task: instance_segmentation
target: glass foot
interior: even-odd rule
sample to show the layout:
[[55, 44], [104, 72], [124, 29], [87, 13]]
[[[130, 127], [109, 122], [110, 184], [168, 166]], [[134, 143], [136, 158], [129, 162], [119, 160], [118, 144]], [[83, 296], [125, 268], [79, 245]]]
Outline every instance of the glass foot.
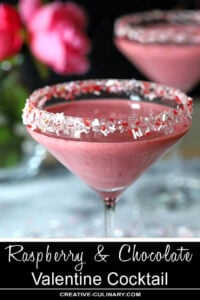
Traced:
[[140, 187], [137, 192], [137, 196], [139, 200], [145, 207], [149, 206], [153, 207], [158, 206], [170, 211], [179, 210], [186, 210], [199, 203], [200, 199], [200, 179], [193, 177], [189, 178], [185, 176], [177, 176], [176, 178], [172, 178], [165, 180], [165, 178], [157, 179], [153, 178], [153, 180], [149, 180], [146, 182], [144, 187]]
[[134, 206], [136, 202], [138, 204], [140, 217], [135, 232], [129, 235], [148, 237], [199, 237], [200, 233], [200, 222], [199, 218], [200, 210], [200, 179], [193, 177], [188, 178], [188, 173], [184, 176], [170, 177], [152, 176], [154, 178], [146, 177], [139, 183], [132, 196], [132, 209], [134, 212]]
[[19, 163], [14, 167], [6, 168], [0, 168], [0, 183], [9, 183], [7, 182], [13, 183], [32, 178], [37, 175], [38, 175], [41, 169], [42, 162], [43, 162], [46, 156], [46, 149], [42, 146], [37, 144], [33, 141], [27, 140], [28, 141], [24, 142], [23, 148], [23, 157]]

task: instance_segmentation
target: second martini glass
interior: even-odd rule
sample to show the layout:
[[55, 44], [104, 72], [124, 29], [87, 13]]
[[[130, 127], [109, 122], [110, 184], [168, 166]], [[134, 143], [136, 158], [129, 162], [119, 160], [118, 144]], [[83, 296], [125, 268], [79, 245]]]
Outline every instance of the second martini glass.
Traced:
[[23, 121], [32, 137], [39, 143], [46, 147], [61, 163], [84, 181], [99, 194], [105, 205], [105, 236], [115, 236], [114, 223], [114, 207], [124, 190], [129, 186], [154, 162], [189, 130], [191, 123], [192, 100], [178, 90], [157, 84], [132, 80], [122, 80], [108, 79], [106, 80], [91, 80], [70, 82], [42, 88], [34, 92], [27, 101], [23, 114]]
[[149, 79], [164, 84], [178, 88], [184, 91], [191, 91], [200, 81], [200, 11], [196, 10], [176, 10], [166, 11], [156, 10], [126, 15], [118, 18], [115, 23], [115, 43], [118, 49]]
[[[124, 15], [116, 20], [114, 28], [114, 32], [115, 44], [122, 54], [148, 78], [157, 82], [175, 87], [185, 91], [191, 91], [200, 81], [200, 11], [196, 10], [176, 10], [166, 11], [156, 10]], [[157, 198], [157, 203], [168, 211], [183, 211], [199, 201], [199, 188], [200, 182], [194, 171], [187, 171], [180, 156], [180, 148], [176, 147], [172, 152], [171, 167], [167, 175], [166, 167], [157, 169], [160, 173], [156, 185], [151, 186], [151, 178], [147, 194], [144, 190], [140, 192], [140, 197], [149, 203], [149, 196], [154, 202]]]

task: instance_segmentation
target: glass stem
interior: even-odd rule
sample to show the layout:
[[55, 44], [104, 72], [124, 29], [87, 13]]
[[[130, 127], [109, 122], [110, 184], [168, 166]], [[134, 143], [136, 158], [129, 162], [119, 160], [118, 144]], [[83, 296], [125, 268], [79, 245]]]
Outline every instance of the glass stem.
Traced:
[[115, 207], [116, 199], [110, 198], [106, 198], [105, 200], [104, 198], [105, 208], [105, 227], [105, 237], [114, 237], [115, 235]]

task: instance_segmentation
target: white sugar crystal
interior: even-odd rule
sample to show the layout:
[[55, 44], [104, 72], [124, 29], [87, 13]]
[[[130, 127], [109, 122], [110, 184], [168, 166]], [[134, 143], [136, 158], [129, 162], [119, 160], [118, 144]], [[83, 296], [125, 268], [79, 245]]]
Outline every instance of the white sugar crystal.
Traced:
[[142, 132], [140, 128], [138, 128], [138, 137], [142, 137], [143, 136]]
[[58, 123], [62, 123], [64, 121], [65, 117], [63, 112], [61, 113], [56, 113], [55, 118], [55, 122]]
[[74, 134], [74, 138], [75, 138], [79, 139], [81, 135], [81, 131], [75, 130]]
[[164, 126], [162, 125], [160, 125], [157, 130], [157, 131], [161, 131], [162, 130]]
[[133, 129], [132, 128], [132, 132], [134, 139], [137, 139], [137, 134], [135, 130]]
[[162, 121], [164, 121], [164, 122], [168, 120], [169, 117], [167, 113], [164, 113], [162, 116]]
[[109, 132], [107, 129], [105, 130], [100, 130], [101, 133], [105, 136], [107, 136]]
[[106, 86], [110, 86], [109, 87], [111, 86], [112, 88], [114, 84], [115, 86], [116, 80], [111, 79], [106, 82]]
[[116, 128], [114, 124], [109, 126], [109, 130], [111, 133], [115, 132]]
[[92, 123], [92, 126], [97, 126], [97, 128], [100, 124], [99, 120], [98, 120], [96, 117]]

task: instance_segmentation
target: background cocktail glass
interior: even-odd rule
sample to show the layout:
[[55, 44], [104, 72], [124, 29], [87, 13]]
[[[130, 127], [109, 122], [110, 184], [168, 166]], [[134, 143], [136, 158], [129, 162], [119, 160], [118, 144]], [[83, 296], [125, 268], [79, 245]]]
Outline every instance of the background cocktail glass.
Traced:
[[[148, 78], [157, 82], [175, 87], [187, 92], [192, 90], [200, 81], [200, 11], [196, 10], [175, 10], [167, 11], [155, 10], [122, 16], [116, 20], [114, 30], [114, 38], [115, 44], [121, 53]], [[200, 193], [200, 180], [192, 170], [185, 169], [185, 167], [180, 156], [180, 143], [171, 153], [171, 157], [170, 170], [163, 167], [165, 165], [159, 165], [159, 173], [160, 180], [157, 181], [157, 185], [149, 181], [149, 186], [148, 193], [139, 191], [141, 198], [146, 198], [149, 205], [149, 197], [153, 201], [157, 200], [158, 204], [164, 205], [167, 210], [179, 210], [186, 209], [199, 199]]]
[[115, 25], [115, 43], [118, 49], [150, 80], [178, 88], [186, 92], [191, 91], [200, 81], [200, 11], [182, 10], [163, 11], [157, 10], [127, 15], [116, 20]]
[[108, 79], [106, 80], [91, 80], [70, 82], [42, 88], [34, 92], [27, 101], [23, 113], [23, 121], [32, 137], [39, 143], [46, 147], [61, 163], [88, 184], [103, 199], [105, 206], [105, 236], [115, 236], [114, 223], [114, 211], [115, 205], [124, 190], [129, 186], [151, 165], [189, 130], [191, 123], [192, 99], [176, 89], [157, 84], [133, 80], [124, 80]]

